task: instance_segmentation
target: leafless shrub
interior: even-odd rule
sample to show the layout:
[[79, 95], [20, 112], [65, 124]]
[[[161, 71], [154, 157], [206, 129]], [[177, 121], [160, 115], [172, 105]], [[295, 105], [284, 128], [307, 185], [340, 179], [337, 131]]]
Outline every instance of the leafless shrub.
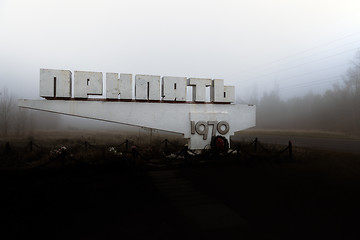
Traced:
[[3, 90], [0, 94], [0, 134], [6, 137], [8, 135], [11, 125], [12, 116], [14, 105], [14, 101], [13, 97], [9, 94], [9, 92], [7, 88], [3, 88]]

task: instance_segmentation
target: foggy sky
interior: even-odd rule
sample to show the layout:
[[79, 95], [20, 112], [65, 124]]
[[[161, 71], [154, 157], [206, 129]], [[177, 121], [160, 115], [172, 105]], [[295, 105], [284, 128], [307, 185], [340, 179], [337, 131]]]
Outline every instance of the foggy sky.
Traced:
[[263, 91], [269, 91], [277, 85], [283, 98], [300, 95], [310, 90], [316, 93], [331, 88], [332, 84], [340, 81], [360, 45], [360, 2], [356, 0], [323, 0], [231, 1], [227, 0], [211, 1], [141, 1], [137, 0], [125, 1], [80, 1], [72, 0], [54, 1], [36, 0], [32, 1], [0, 0], [0, 88], [7, 87], [20, 98], [39, 98], [39, 69], [43, 68], [88, 71], [111, 72], [168, 76], [217, 78], [224, 79], [226, 85], [235, 85], [237, 97], [246, 101], [252, 93], [261, 96]]

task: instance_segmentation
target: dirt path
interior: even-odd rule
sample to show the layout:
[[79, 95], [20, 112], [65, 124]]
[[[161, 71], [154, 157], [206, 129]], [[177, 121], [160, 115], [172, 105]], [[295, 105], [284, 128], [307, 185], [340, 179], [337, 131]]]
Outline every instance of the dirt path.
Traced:
[[227, 239], [237, 239], [243, 236], [243, 229], [247, 227], [247, 224], [245, 220], [230, 208], [222, 203], [206, 194], [202, 193], [193, 187], [193, 183], [190, 181], [180, 177], [177, 171], [150, 171], [148, 174], [154, 185], [159, 191], [169, 202], [184, 220], [191, 227], [191, 234], [186, 238], [196, 239], [209, 238], [210, 236], [214, 237], [218, 235], [219, 238], [224, 237]]

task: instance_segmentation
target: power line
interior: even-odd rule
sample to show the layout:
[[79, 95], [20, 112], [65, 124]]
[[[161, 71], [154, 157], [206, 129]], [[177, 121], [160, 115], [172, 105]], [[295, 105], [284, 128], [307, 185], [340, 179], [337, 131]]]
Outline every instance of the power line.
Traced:
[[269, 62], [265, 64], [257, 66], [255, 70], [246, 70], [240, 73], [246, 73], [246, 72], [258, 70], [258, 68], [261, 68], [266, 66], [271, 65], [275, 63], [283, 61], [296, 56], [313, 50], [316, 49], [326, 46], [338, 41], [360, 34], [360, 32], [356, 32], [345, 36], [331, 41], [314, 47], [304, 50], [288, 56], [281, 58], [271, 62]]
[[310, 61], [300, 64], [290, 67], [281, 69], [279, 70], [264, 74], [259, 75], [255, 77], [247, 78], [247, 80], [251, 80], [263, 77], [270, 75], [271, 75], [288, 70], [296, 68], [312, 63], [317, 62], [322, 60], [327, 59], [332, 57], [341, 55], [345, 53], [359, 49], [360, 48], [352, 48], [354, 49], [349, 49], [345, 51], [328, 56], [315, 60]]
[[[286, 77], [286, 80], [293, 79], [295, 79], [299, 77], [315, 73], [322, 72], [329, 69], [333, 69], [339, 67], [345, 66], [349, 64], [346, 63], [344, 64], [335, 65], [324, 68], [318, 70], [307, 72], [301, 74], [295, 75], [288, 77]], [[277, 80], [280, 81], [282, 80]]]
[[298, 85], [287, 86], [279, 88], [279, 90], [286, 90], [299, 88], [308, 87], [316, 85], [319, 85], [332, 82], [339, 81], [339, 77], [341, 76], [337, 76], [337, 77], [326, 78], [313, 81], [297, 84]]
[[[284, 67], [281, 69], [274, 71], [258, 75], [259, 76], [248, 78], [243, 78], [249, 80], [261, 78], [273, 75], [282, 72], [300, 67], [309, 64], [327, 59], [344, 54], [351, 51], [357, 50], [360, 48], [351, 48], [317, 59], [309, 61], [290, 67]], [[360, 34], [360, 32], [357, 32], [334, 40], [299, 52], [291, 55], [260, 66], [253, 70], [248, 70], [244, 72], [256, 71], [258, 72], [261, 67], [263, 68], [270, 65], [286, 60], [305, 53], [318, 48], [324, 47], [331, 44], [350, 37], [356, 35]], [[335, 83], [335, 81], [339, 81], [340, 76], [336, 76], [338, 77], [334, 77], [319, 79], [313, 81], [287, 86], [278, 89], [283, 90], [290, 90], [294, 89], [310, 87], [312, 86], [330, 83]], [[317, 70], [294, 75], [285, 79], [287, 80], [297, 78], [306, 75], [318, 72], [323, 72], [326, 70], [347, 65], [348, 64], [338, 64]], [[339, 45], [331, 48], [327, 51], [331, 51], [335, 49], [340, 49], [346, 46], [353, 44], [358, 43], [360, 40], [356, 40]], [[292, 60], [293, 61], [298, 61], [302, 59], [305, 59], [319, 55], [325, 51], [321, 51], [319, 52]], [[264, 79], [260, 82], [268, 81], [271, 79]], [[247, 86], [249, 84], [252, 82], [248, 82]]]
[[[328, 50], [324, 51], [322, 51], [315, 54], [314, 54], [307, 56], [306, 56], [296, 59], [290, 61], [298, 61], [304, 59], [310, 58], [321, 54], [321, 53], [325, 53], [330, 51]], [[338, 49], [343, 47], [349, 45], [356, 43], [359, 43], [360, 41], [360, 40], [358, 40], [345, 44], [339, 46], [334, 48], [329, 49], [331, 50]], [[287, 64], [290, 62], [285, 63]], [[254, 69], [253, 71], [255, 71]], [[250, 74], [249, 72], [248, 74]]]

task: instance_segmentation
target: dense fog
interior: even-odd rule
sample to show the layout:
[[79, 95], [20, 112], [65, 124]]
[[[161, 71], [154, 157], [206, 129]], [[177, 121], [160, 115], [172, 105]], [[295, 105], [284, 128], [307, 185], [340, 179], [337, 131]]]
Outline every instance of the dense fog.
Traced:
[[[284, 100], [280, 98], [280, 93], [279, 86], [270, 92], [264, 93], [261, 98], [253, 96], [249, 103], [257, 105], [257, 128], [264, 129], [286, 129], [309, 130], [320, 130], [342, 132], [360, 135], [360, 52], [358, 52], [354, 60], [346, 73], [344, 73], [343, 81], [329, 89], [323, 94], [309, 93], [301, 97], [295, 97]], [[32, 111], [18, 108], [16, 102], [16, 97], [5, 88], [1, 92], [0, 111], [1, 115], [0, 124], [1, 136], [29, 134], [36, 130], [77, 130], [114, 128], [113, 129], [123, 130], [130, 127], [119, 127], [119, 125], [76, 118], [66, 117], [62, 117], [56, 114], [38, 111]]]
[[336, 131], [360, 135], [360, 51], [344, 76], [342, 83], [334, 85], [331, 89], [327, 90], [324, 94], [315, 94], [311, 92], [301, 97], [294, 97], [284, 101], [280, 97], [280, 92], [277, 87], [273, 91], [266, 93], [259, 99], [254, 96], [251, 101], [257, 105], [257, 128], [274, 129], [302, 129], [317, 130]]
[[34, 130], [59, 130], [59, 124], [61, 121], [61, 117], [57, 114], [45, 112], [37, 111], [33, 111], [25, 109], [19, 108], [17, 105], [17, 99], [13, 94], [9, 92], [7, 88], [3, 88], [0, 92], [0, 136], [17, 136], [27, 134], [32, 134]]
[[[237, 1], [199, 0], [168, 1], [162, 0], [85, 1], [57, 0], [49, 1], [1, 0], [0, 5], [0, 100], [0, 135], [19, 135], [39, 129], [65, 130], [90, 129], [117, 129], [122, 131], [130, 129], [121, 125], [36, 111], [20, 110], [16, 107], [16, 99], [39, 99], [39, 69], [50, 69], [112, 73], [124, 73], [194, 78], [223, 79], [226, 86], [235, 86], [237, 103], [257, 105], [257, 128], [278, 129], [308, 129], [349, 132], [359, 134], [359, 97], [358, 88], [359, 56], [350, 65], [349, 61], [359, 49], [360, 37], [360, 19], [359, 14], [360, 2], [355, 0], [324, 0], [264, 1], [242, 0]], [[60, 14], [66, 12], [66, 17]]]

